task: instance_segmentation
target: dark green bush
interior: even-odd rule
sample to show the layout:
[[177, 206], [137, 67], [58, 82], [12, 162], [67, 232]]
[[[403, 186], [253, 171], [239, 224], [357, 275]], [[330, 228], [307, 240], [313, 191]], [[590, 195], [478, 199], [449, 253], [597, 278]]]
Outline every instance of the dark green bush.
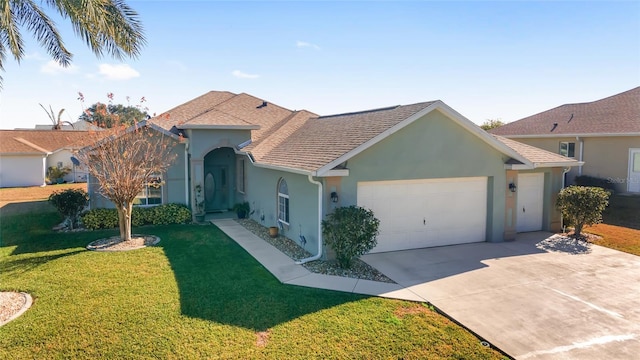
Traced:
[[[132, 226], [136, 227], [146, 225], [161, 225], [189, 223], [192, 219], [191, 212], [186, 206], [179, 204], [167, 204], [151, 207], [134, 207], [132, 214]], [[92, 230], [118, 227], [118, 217], [116, 209], [93, 209], [83, 215], [82, 220], [85, 227]]]
[[89, 200], [88, 194], [83, 189], [68, 189], [63, 191], [56, 191], [49, 196], [48, 200], [65, 218], [68, 222], [71, 229], [73, 229], [77, 224], [79, 219], [79, 215], [86, 206]]
[[87, 212], [82, 216], [82, 222], [85, 228], [93, 230], [99, 229], [103, 229], [112, 228], [118, 227], [118, 217], [117, 213], [115, 209], [109, 209], [101, 208], [99, 209], [94, 209]]
[[327, 219], [322, 221], [322, 229], [324, 236], [325, 242], [334, 249], [340, 267], [348, 269], [351, 265], [353, 259], [362, 255], [368, 252], [376, 246], [377, 242], [376, 238], [379, 232], [378, 229], [380, 221], [376, 218], [371, 210], [356, 206], [338, 208], [332, 213], [327, 215]]
[[571, 186], [562, 189], [558, 195], [556, 206], [561, 212], [564, 220], [567, 225], [574, 227], [574, 234], [580, 237], [583, 226], [596, 224], [602, 221], [602, 213], [608, 205], [608, 200], [610, 193], [599, 187]]

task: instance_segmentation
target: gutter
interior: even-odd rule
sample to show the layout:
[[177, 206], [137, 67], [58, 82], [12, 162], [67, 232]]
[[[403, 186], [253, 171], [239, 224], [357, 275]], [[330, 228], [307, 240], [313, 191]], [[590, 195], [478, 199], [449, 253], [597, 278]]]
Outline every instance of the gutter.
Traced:
[[299, 265], [312, 261], [317, 260], [322, 256], [323, 243], [322, 238], [322, 229], [321, 224], [323, 216], [322, 211], [323, 203], [322, 205], [323, 193], [323, 188], [322, 183], [313, 179], [312, 174], [308, 174], [308, 180], [309, 182], [318, 186], [318, 242], [318, 249], [317, 254], [307, 258], [296, 261], [295, 263]]

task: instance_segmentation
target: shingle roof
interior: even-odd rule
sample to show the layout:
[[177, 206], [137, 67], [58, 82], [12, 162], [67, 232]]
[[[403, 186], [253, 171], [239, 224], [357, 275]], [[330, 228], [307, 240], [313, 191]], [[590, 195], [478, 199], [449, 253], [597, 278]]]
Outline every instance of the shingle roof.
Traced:
[[318, 117], [299, 118], [299, 127], [276, 144], [265, 145], [266, 149], [260, 145], [256, 146], [254, 154], [256, 161], [278, 166], [295, 168], [310, 171], [314, 171], [328, 164], [377, 136], [432, 104], [435, 102], [425, 102], [415, 104], [337, 115]]
[[93, 140], [87, 131], [65, 131], [43, 130], [0, 130], [0, 153], [5, 154], [46, 153], [55, 151], [66, 147], [79, 148], [89, 144]]
[[272, 127], [277, 126], [285, 119], [291, 116], [295, 112], [244, 93], [238, 94], [227, 92], [212, 91], [205, 94], [149, 120], [168, 131], [175, 126], [179, 129], [193, 127], [237, 127], [241, 128], [252, 127], [257, 130], [252, 130], [252, 141], [258, 141], [266, 134], [271, 133]]
[[493, 137], [515, 151], [517, 153], [531, 162], [535, 164], [546, 164], [567, 163], [568, 166], [572, 162], [576, 162], [576, 160], [535, 147], [513, 140], [511, 140], [501, 136], [493, 135]]
[[492, 129], [491, 133], [504, 136], [533, 135], [553, 136], [562, 135], [601, 134], [617, 134], [640, 133], [640, 86], [625, 92], [592, 102], [573, 104], [568, 104]]

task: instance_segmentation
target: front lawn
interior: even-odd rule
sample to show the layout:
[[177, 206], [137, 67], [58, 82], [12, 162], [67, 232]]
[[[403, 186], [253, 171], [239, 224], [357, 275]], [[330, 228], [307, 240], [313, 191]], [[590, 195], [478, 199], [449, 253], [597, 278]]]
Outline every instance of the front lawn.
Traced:
[[101, 237], [115, 235], [115, 231], [68, 233], [53, 233], [49, 229], [61, 220], [55, 213], [42, 212], [25, 215], [3, 215], [0, 227], [0, 291], [27, 291], [34, 297], [34, 306], [19, 318], [0, 328], [0, 359], [40, 358], [120, 359], [125, 358], [199, 359], [204, 358], [250, 359], [315, 358], [496, 359], [502, 357], [500, 353], [483, 347], [478, 339], [446, 318], [420, 304], [281, 284], [241, 248], [213, 226], [189, 225], [146, 227], [136, 231], [159, 236], [162, 240], [158, 246], [126, 252], [91, 252], [84, 249], [88, 243]]
[[602, 239], [593, 242], [596, 244], [640, 256], [640, 196], [627, 196], [613, 195], [609, 201], [609, 205], [603, 214], [603, 223], [589, 227], [585, 227], [583, 231], [602, 236]]

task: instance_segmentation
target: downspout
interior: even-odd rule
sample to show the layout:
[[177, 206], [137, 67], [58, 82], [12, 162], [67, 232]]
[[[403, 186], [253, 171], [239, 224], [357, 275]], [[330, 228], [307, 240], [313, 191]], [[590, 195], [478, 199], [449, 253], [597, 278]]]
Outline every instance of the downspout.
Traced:
[[185, 143], [185, 150], [184, 154], [185, 166], [184, 172], [185, 178], [184, 182], [185, 184], [185, 205], [190, 205], [190, 197], [189, 186], [190, 182], [189, 181], [189, 172], [188, 153], [189, 143], [187, 140]]
[[[571, 167], [568, 167], [563, 169], [562, 178], [562, 189], [566, 188], [565, 187], [565, 176], [571, 169]], [[564, 225], [564, 221], [562, 213], [561, 214], [561, 226], [564, 232], [565, 227]]]
[[323, 190], [322, 183], [318, 181], [314, 180], [311, 174], [308, 174], [308, 180], [309, 182], [318, 186], [318, 235], [317, 239], [318, 247], [317, 254], [307, 258], [296, 261], [295, 263], [299, 265], [302, 264], [319, 259], [322, 255], [323, 244], [322, 239], [322, 229], [321, 225], [323, 217], [322, 210], [323, 206], [322, 202], [323, 198]]
[[46, 160], [49, 155], [48, 153], [43, 157], [42, 162], [43, 160], [42, 171], [42, 176], [43, 182], [41, 186], [40, 184], [40, 187], [44, 187], [47, 185], [46, 182], [46, 175], [47, 171]]
[[[576, 140], [579, 141], [580, 148], [579, 151], [579, 161], [582, 162], [583, 162], [583, 139], [577, 136], [576, 135]], [[579, 165], [578, 174], [580, 176], [582, 175], [582, 171], [583, 165]]]

